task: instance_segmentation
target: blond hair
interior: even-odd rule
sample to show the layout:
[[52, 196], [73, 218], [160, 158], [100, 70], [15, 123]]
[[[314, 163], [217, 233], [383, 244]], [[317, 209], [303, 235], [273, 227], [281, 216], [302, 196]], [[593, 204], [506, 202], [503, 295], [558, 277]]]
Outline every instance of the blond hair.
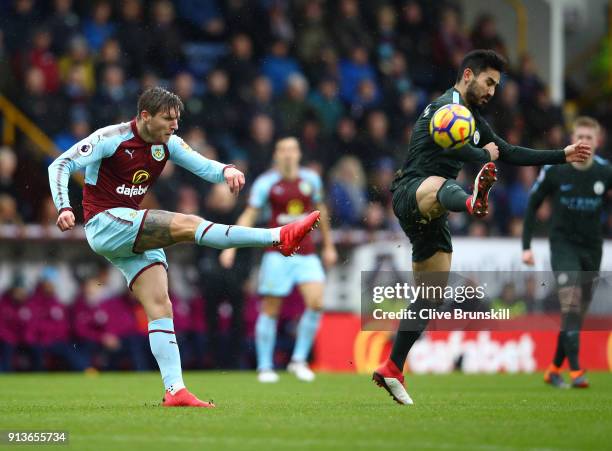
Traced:
[[579, 127], [586, 127], [594, 129], [598, 134], [601, 129], [600, 123], [595, 119], [591, 117], [587, 116], [578, 116], [573, 122], [572, 132], [574, 131]]

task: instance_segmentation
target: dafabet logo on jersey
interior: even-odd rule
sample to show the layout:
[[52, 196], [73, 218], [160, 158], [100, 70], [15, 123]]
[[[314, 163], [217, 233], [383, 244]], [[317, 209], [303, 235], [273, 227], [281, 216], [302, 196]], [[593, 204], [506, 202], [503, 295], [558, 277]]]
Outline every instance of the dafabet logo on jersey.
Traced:
[[150, 176], [150, 174], [145, 170], [139, 170], [134, 173], [132, 181], [133, 184], [141, 184], [149, 180]]

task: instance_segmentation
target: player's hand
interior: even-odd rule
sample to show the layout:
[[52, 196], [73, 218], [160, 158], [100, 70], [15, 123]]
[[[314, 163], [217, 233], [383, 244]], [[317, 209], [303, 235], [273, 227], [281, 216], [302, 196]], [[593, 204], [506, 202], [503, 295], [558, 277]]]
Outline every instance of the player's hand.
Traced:
[[232, 167], [227, 167], [224, 172], [224, 177], [226, 182], [229, 187], [232, 194], [238, 195], [241, 190], [245, 184], [245, 177], [243, 173], [237, 169]]
[[75, 217], [72, 211], [68, 210], [64, 210], [58, 217], [56, 224], [59, 229], [63, 232], [73, 229], [75, 225]]
[[577, 142], [568, 146], [564, 148], [566, 158], [566, 162], [572, 163], [573, 162], [584, 162], [590, 157], [591, 153], [591, 146], [581, 142], [583, 141], [577, 141]]
[[235, 259], [236, 253], [236, 249], [234, 248], [229, 248], [222, 251], [219, 256], [219, 261], [222, 267], [227, 269], [231, 269], [233, 267]]
[[490, 156], [490, 160], [493, 161], [497, 160], [499, 157], [499, 151], [498, 147], [494, 142], [490, 142], [484, 146], [484, 149], [488, 151]]
[[530, 266], [534, 266], [535, 262], [533, 253], [531, 249], [528, 249], [523, 251], [522, 256], [522, 262], [527, 265]]
[[331, 245], [329, 246], [325, 246], [322, 250], [321, 254], [324, 266], [328, 268], [336, 264], [338, 256], [335, 246]]

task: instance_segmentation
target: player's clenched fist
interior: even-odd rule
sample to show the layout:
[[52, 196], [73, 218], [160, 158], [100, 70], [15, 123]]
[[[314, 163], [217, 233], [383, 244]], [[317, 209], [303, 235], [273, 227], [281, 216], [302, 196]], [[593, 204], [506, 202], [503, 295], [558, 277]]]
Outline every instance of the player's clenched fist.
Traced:
[[499, 157], [499, 151], [498, 146], [493, 142], [491, 142], [484, 146], [484, 149], [488, 151], [490, 155], [490, 161], [496, 161]]
[[583, 141], [578, 141], [575, 143], [567, 146], [564, 149], [566, 157], [566, 162], [584, 162], [590, 157], [591, 153], [591, 146], [582, 142]]
[[527, 265], [530, 266], [534, 266], [535, 262], [534, 257], [532, 250], [528, 249], [523, 251], [522, 256], [522, 262]]
[[243, 173], [237, 169], [233, 167], [227, 167], [223, 172], [225, 180], [230, 189], [233, 194], [238, 194], [245, 184], [245, 177]]
[[72, 211], [66, 210], [59, 214], [56, 224], [62, 232], [73, 229], [75, 225], [75, 217]]

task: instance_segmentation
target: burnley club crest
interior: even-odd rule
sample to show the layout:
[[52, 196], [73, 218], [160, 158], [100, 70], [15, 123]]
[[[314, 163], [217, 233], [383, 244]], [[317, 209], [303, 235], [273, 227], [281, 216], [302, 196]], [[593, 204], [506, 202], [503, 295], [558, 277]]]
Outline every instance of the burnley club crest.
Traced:
[[151, 148], [152, 157], [157, 161], [161, 161], [163, 160], [165, 156], [165, 152], [164, 147], [163, 145], [152, 145]]

